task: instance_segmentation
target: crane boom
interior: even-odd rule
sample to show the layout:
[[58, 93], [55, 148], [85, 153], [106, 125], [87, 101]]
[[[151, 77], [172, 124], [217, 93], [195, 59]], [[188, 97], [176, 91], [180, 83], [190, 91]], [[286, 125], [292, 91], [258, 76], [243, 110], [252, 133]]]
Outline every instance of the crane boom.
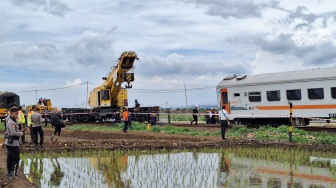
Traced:
[[[102, 78], [104, 81], [102, 85], [95, 88], [90, 94], [89, 101], [89, 105], [92, 107], [119, 107], [128, 106], [127, 96], [127, 92], [126, 88], [132, 88], [132, 85], [130, 83], [134, 81], [134, 73], [129, 72], [134, 68], [133, 64], [138, 58], [136, 53], [131, 51], [124, 51], [121, 55], [116, 66], [112, 70], [107, 77]], [[124, 89], [122, 87], [123, 81], [127, 83]]]

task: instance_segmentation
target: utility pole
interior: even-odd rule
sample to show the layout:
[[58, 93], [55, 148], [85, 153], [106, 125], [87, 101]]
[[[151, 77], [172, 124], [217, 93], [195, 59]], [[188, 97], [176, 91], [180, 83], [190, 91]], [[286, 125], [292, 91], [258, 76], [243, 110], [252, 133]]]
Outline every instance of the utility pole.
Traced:
[[186, 113], [187, 111], [187, 96], [186, 89], [186, 85], [184, 83], [185, 94], [186, 108]]
[[86, 82], [87, 86], [86, 99], [86, 108], [87, 110], [88, 98], [88, 82]]
[[36, 92], [36, 105], [38, 103], [37, 98], [37, 90], [35, 90]]

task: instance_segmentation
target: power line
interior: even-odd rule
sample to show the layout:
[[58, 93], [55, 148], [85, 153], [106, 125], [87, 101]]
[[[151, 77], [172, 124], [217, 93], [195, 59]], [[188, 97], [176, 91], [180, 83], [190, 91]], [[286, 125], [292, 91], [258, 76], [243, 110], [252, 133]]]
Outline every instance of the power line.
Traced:
[[[214, 86], [205, 86], [203, 87], [188, 88], [186, 89], [183, 88], [179, 89], [155, 89], [157, 90], [151, 89], [131, 89], [132, 92], [143, 93], [173, 93], [177, 92], [194, 91], [205, 90], [209, 89], [213, 89], [216, 87]], [[100, 85], [89, 82], [89, 84], [97, 86], [99, 86]]]
[[[205, 87], [200, 87], [190, 88], [184, 89], [186, 88], [180, 89], [155, 89], [157, 90], [151, 89], [131, 89], [132, 92], [141, 93], [174, 93], [190, 91], [197, 91], [204, 90], [213, 89], [216, 87], [214, 86], [207, 86]], [[14, 93], [24, 93], [42, 91], [49, 91], [60, 90], [65, 89], [72, 88], [80, 86], [87, 84], [93, 85], [97, 86], [98, 85], [93, 83], [87, 82], [79, 84], [70, 86], [68, 86], [55, 88], [41, 89], [29, 90], [21, 91], [17, 91]]]
[[213, 89], [216, 87], [210, 86], [212, 87], [208, 87], [194, 88], [181, 89], [167, 90], [154, 90], [138, 89], [132, 89], [132, 92], [145, 93], [173, 93], [189, 91], [197, 91], [204, 90]]
[[69, 86], [56, 88], [42, 89], [29, 90], [23, 91], [17, 91], [14, 93], [24, 93], [31, 92], [44, 91], [48, 91], [59, 90], [64, 89], [71, 88], [79, 86], [86, 84], [87, 83], [83, 83], [81, 84], [80, 84]]

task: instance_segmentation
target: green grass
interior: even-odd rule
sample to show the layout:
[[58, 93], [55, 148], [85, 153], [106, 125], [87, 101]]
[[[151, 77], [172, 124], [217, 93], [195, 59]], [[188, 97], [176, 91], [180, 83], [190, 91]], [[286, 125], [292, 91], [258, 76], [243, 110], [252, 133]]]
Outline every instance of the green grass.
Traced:
[[[192, 115], [176, 114], [172, 114], [171, 116], [170, 114], [171, 121], [192, 121], [193, 119]], [[167, 119], [168, 119], [168, 114], [160, 114], [160, 118]], [[205, 119], [204, 115], [200, 115], [199, 117], [198, 115], [198, 120], [201, 121], [205, 121]]]
[[[100, 126], [84, 125], [78, 124], [70, 126], [67, 126], [66, 130], [81, 131], [119, 131], [123, 129], [124, 125], [123, 123], [116, 123], [118, 124], [114, 124], [108, 125]], [[132, 126], [134, 131], [143, 131], [147, 130], [147, 125], [136, 122], [132, 122]]]
[[[226, 134], [227, 137], [232, 137], [238, 139], [254, 140], [258, 141], [262, 141], [289, 142], [289, 130], [288, 126], [270, 127], [262, 127], [257, 129], [253, 129], [247, 128], [243, 126], [235, 126], [228, 130]], [[312, 133], [293, 127], [293, 142], [305, 144], [325, 144], [336, 145], [336, 137], [326, 132]], [[177, 127], [166, 125], [168, 126], [158, 126], [152, 127], [149, 131], [153, 132], [171, 134], [176, 134], [196, 136], [206, 136], [221, 137], [220, 128], [218, 128], [218, 131], [208, 131], [202, 132], [195, 129], [183, 127]], [[122, 122], [118, 124], [114, 124], [110, 126], [75, 125], [66, 127], [68, 130], [87, 131], [102, 131], [106, 132], [111, 131], [121, 131], [124, 125]], [[133, 131], [140, 132], [148, 132], [147, 128], [147, 124], [143, 124], [135, 122], [132, 122]]]

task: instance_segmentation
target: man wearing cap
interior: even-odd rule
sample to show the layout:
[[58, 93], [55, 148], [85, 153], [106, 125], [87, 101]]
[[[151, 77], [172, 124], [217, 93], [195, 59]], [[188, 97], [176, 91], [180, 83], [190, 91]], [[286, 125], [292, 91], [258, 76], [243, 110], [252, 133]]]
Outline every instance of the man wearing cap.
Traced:
[[33, 142], [36, 148], [37, 146], [38, 148], [38, 133], [40, 137], [40, 148], [44, 148], [43, 143], [44, 137], [42, 127], [42, 116], [39, 112], [38, 110], [40, 110], [35, 106], [33, 106], [33, 111], [34, 111], [31, 117], [32, 123], [33, 121], [32, 130], [32, 134]]
[[7, 164], [8, 178], [11, 179], [15, 176], [19, 176], [17, 171], [20, 159], [19, 142], [20, 137], [23, 135], [23, 129], [21, 132], [17, 123], [17, 119], [19, 114], [19, 111], [17, 107], [12, 107], [9, 109], [9, 113], [10, 111], [9, 117], [6, 121], [6, 130], [7, 134], [5, 144], [8, 151], [7, 160]]
[[6, 115], [4, 125], [6, 130], [6, 124], [10, 116], [10, 108], [15, 107], [17, 107], [16, 104], [12, 103], [7, 106], [7, 110], [4, 112], [8, 112], [4, 115]]
[[196, 123], [197, 126], [198, 118], [198, 107], [196, 104], [193, 110], [193, 116], [192, 114], [193, 118], [193, 121], [192, 119], [191, 124], [193, 124], [193, 122], [197, 122]]

